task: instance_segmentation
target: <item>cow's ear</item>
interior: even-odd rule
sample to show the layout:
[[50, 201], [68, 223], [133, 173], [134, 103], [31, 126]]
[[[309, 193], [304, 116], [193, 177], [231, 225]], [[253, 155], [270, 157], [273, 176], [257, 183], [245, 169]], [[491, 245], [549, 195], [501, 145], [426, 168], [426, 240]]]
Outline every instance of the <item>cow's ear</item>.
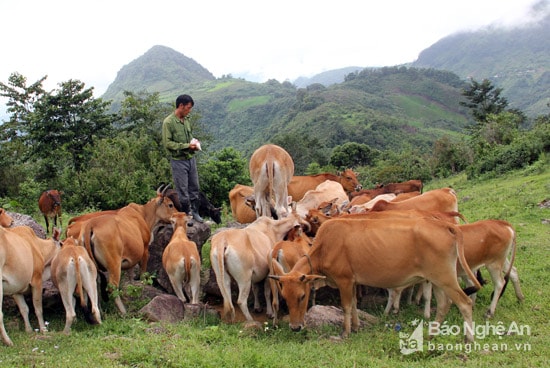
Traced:
[[[272, 259], [271, 267], [275, 275], [284, 275], [285, 273], [285, 272], [282, 266], [276, 259]], [[277, 279], [278, 281], [278, 278]]]
[[303, 275], [300, 279], [300, 281], [307, 283], [310, 283], [319, 280], [325, 279], [327, 277], [320, 275]]

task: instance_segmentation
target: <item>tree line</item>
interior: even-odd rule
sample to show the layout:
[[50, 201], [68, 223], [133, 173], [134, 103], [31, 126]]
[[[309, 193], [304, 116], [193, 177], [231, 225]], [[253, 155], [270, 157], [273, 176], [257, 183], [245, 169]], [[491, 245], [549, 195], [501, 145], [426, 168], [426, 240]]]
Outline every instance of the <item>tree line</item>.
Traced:
[[[63, 81], [53, 91], [46, 91], [43, 86], [46, 76], [31, 84], [20, 73], [13, 73], [5, 84], [0, 82], [0, 96], [7, 98], [7, 112], [10, 118], [0, 126], [0, 205], [8, 210], [32, 215], [36, 213], [38, 197], [43, 190], [54, 188], [63, 191], [64, 208], [71, 213], [119, 208], [131, 202], [144, 203], [151, 197], [158, 186], [171, 180], [169, 161], [161, 144], [161, 123], [173, 109], [172, 104], [160, 101], [158, 93], [125, 91], [120, 109], [113, 114], [110, 102], [93, 96], [93, 90], [78, 80]], [[471, 81], [462, 93], [466, 100], [460, 103], [469, 108], [475, 121], [464, 135], [444, 137], [435, 141], [429, 152], [410, 145], [403, 146], [399, 151], [375, 149], [365, 144], [350, 141], [328, 150], [311, 138], [282, 133], [271, 142], [284, 147], [294, 158], [299, 175], [338, 171], [350, 167], [356, 169], [364, 188], [375, 184], [413, 179], [429, 180], [465, 172], [468, 176], [495, 175], [536, 163], [541, 166], [547, 164], [550, 147], [550, 114], [530, 120], [520, 111], [508, 108], [508, 102], [501, 95], [502, 90], [493, 86], [489, 80]], [[201, 189], [216, 206], [228, 205], [228, 193], [236, 183], [249, 185], [248, 160], [244, 153], [232, 147], [227, 147], [215, 152], [204, 151], [198, 154]], [[212, 139], [202, 124], [200, 112], [195, 112], [192, 117], [195, 135], [205, 143]], [[300, 99], [300, 88], [296, 94], [296, 102]], [[363, 77], [351, 74], [348, 79]]]

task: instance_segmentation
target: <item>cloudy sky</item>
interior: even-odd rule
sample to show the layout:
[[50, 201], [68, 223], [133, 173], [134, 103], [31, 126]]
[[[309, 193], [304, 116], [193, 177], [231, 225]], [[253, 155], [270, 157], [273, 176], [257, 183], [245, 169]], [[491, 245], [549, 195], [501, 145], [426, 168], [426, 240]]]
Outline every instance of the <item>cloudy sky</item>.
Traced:
[[[122, 67], [142, 55], [155, 45], [167, 46], [195, 60], [218, 77], [229, 74], [260, 82], [270, 79], [294, 81], [298, 76], [310, 76], [328, 70], [350, 66], [389, 66], [414, 61], [420, 52], [442, 38], [457, 31], [471, 30], [490, 25], [515, 26], [530, 19], [529, 7], [541, 0], [340, 0], [336, 1], [314, 0], [204, 0], [188, 1], [159, 0], [153, 1], [101, 0], [89, 1], [67, 0], [0, 0], [0, 81], [6, 83], [11, 73], [18, 72], [26, 77], [29, 84], [47, 74], [46, 90], [56, 89], [58, 83], [74, 78], [93, 88], [97, 98], [102, 95]], [[542, 0], [548, 6], [550, 0]]]

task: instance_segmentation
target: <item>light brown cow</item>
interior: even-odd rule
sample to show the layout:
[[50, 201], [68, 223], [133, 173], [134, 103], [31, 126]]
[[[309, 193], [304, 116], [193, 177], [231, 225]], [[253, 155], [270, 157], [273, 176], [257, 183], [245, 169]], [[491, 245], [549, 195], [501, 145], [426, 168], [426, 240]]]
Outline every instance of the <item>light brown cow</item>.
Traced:
[[391, 193], [387, 193], [385, 194], [381, 194], [366, 202], [365, 203], [352, 205], [348, 208], [348, 212], [351, 213], [363, 213], [369, 211], [377, 202], [382, 201], [390, 202], [394, 200], [396, 198], [396, 194]]
[[[79, 296], [80, 305], [88, 322], [92, 324], [101, 324], [101, 316], [98, 304], [97, 275], [97, 268], [84, 247], [78, 246], [74, 238], [68, 238], [64, 240], [61, 248], [52, 261], [51, 266], [51, 278], [53, 283], [58, 289], [62, 299], [66, 314], [66, 321], [63, 333], [70, 334], [71, 326], [76, 319], [75, 302], [74, 293]], [[90, 301], [91, 307], [91, 312], [88, 307], [88, 300]]]
[[178, 212], [173, 215], [171, 219], [174, 231], [169, 243], [163, 251], [162, 260], [163, 266], [167, 273], [173, 289], [176, 295], [184, 304], [187, 301], [182, 289], [190, 296], [190, 302], [194, 304], [199, 304], [200, 288], [200, 282], [201, 260], [196, 243], [190, 240], [187, 235], [187, 224], [192, 218], [183, 212]]
[[267, 314], [270, 318], [273, 314], [271, 304], [269, 281], [267, 277], [269, 272], [268, 261], [268, 255], [275, 243], [283, 239], [286, 234], [294, 227], [300, 226], [303, 222], [294, 210], [290, 215], [277, 221], [263, 215], [243, 229], [227, 229], [212, 235], [210, 257], [212, 267], [216, 276], [218, 285], [224, 300], [223, 318], [234, 321], [235, 312], [231, 297], [231, 277], [235, 280], [239, 289], [237, 303], [247, 320], [252, 321], [253, 319], [248, 309], [247, 302], [251, 287], [254, 295], [254, 307], [256, 311], [260, 310], [260, 306], [258, 294], [258, 283], [264, 280], [264, 293], [266, 300]]
[[267, 144], [260, 147], [252, 154], [249, 164], [250, 177], [253, 183], [255, 202], [255, 208], [257, 217], [264, 216], [271, 216], [270, 209], [270, 204], [273, 197], [275, 205], [275, 210], [279, 218], [285, 217], [289, 214], [288, 199], [288, 185], [294, 173], [294, 163], [290, 155], [282, 148], [276, 145], [271, 144]]
[[[473, 223], [458, 225], [463, 234], [464, 242], [464, 252], [466, 260], [470, 268], [475, 271], [485, 266], [489, 272], [494, 286], [491, 303], [485, 315], [489, 318], [493, 317], [499, 300], [509, 279], [511, 279], [518, 300], [522, 301], [524, 297], [520, 287], [517, 269], [513, 266], [516, 250], [516, 234], [514, 228], [509, 222], [501, 220], [480, 220]], [[431, 288], [429, 284], [423, 284], [423, 294], [425, 302], [424, 314], [427, 319], [430, 315]], [[393, 294], [394, 302], [394, 312], [398, 311], [400, 293]], [[459, 277], [465, 277], [465, 272], [460, 265], [456, 265]], [[472, 299], [475, 300], [475, 295], [471, 295]]]
[[292, 201], [297, 202], [302, 199], [306, 192], [314, 189], [320, 184], [327, 180], [335, 181], [341, 184], [344, 190], [348, 195], [361, 189], [362, 187], [358, 180], [355, 172], [351, 169], [347, 169], [336, 174], [328, 173], [322, 173], [314, 175], [298, 176], [293, 176], [292, 179], [288, 185], [288, 195], [292, 197]]
[[[107, 214], [89, 219], [83, 226], [79, 239], [80, 244], [86, 248], [91, 258], [95, 260], [99, 271], [108, 271], [108, 283], [103, 290], [108, 286], [110, 290], [119, 288], [121, 271], [133, 268], [138, 262], [140, 266], [140, 274], [145, 272], [149, 255], [149, 245], [152, 238], [152, 232], [159, 222], [169, 223], [172, 215], [175, 211], [174, 203], [159, 190], [157, 190], [157, 196], [144, 205], [132, 203], [112, 214]], [[119, 295], [115, 296], [115, 302], [121, 314], [125, 314], [126, 310]], [[100, 278], [104, 274], [100, 272]], [[106, 281], [102, 278], [102, 282]]]
[[13, 219], [7, 212], [4, 208], [0, 208], [0, 226], [5, 227], [10, 227], [13, 223]]
[[24, 295], [30, 291], [32, 294], [32, 298], [35, 314], [38, 320], [40, 331], [46, 332], [42, 309], [42, 289], [43, 279], [49, 279], [49, 273], [44, 271], [49, 265], [58, 248], [59, 230], [54, 228], [52, 238], [46, 240], [38, 238], [32, 229], [26, 225], [8, 229], [0, 227], [0, 333], [3, 343], [11, 347], [14, 343], [8, 336], [3, 323], [2, 303], [4, 295], [11, 295], [14, 299], [24, 320], [25, 329], [28, 333], [33, 331], [29, 319], [29, 309], [25, 300]]
[[456, 275], [457, 257], [478, 290], [480, 286], [464, 259], [462, 234], [456, 225], [432, 219], [394, 219], [390, 222], [383, 220], [354, 220], [345, 218], [327, 221], [320, 227], [308, 256], [301, 258], [289, 273], [279, 276], [269, 275], [283, 284], [281, 292], [289, 308], [291, 329], [297, 331], [303, 328], [309, 293], [309, 283], [320, 278], [326, 278], [328, 284], [339, 289], [344, 315], [344, 337], [348, 336], [352, 329], [357, 330], [359, 326], [357, 307], [356, 285], [366, 285], [383, 288], [394, 288], [411, 285], [423, 279], [431, 281], [435, 287], [437, 303], [437, 311], [436, 322], [441, 324], [450, 307], [449, 298], [458, 306], [466, 325], [466, 338], [472, 342], [472, 302], [460, 287]]
[[348, 201], [348, 197], [341, 184], [337, 182], [329, 180], [327, 180], [320, 184], [313, 190], [309, 190], [300, 201], [296, 203], [296, 210], [301, 217], [305, 218], [309, 209], [317, 208], [325, 202], [329, 202], [339, 208], [343, 206]]

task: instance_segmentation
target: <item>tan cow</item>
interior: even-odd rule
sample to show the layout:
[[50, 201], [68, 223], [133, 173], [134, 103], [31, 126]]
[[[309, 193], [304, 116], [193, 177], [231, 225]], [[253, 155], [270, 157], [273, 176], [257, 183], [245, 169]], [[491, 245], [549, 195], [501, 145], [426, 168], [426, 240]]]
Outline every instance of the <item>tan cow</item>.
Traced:
[[258, 294], [258, 283], [264, 280], [264, 293], [266, 300], [267, 314], [270, 318], [273, 314], [271, 304], [269, 281], [267, 277], [269, 272], [268, 261], [268, 255], [275, 243], [283, 239], [292, 228], [299, 226], [304, 223], [293, 210], [290, 215], [282, 219], [277, 220], [264, 216], [259, 217], [256, 221], [241, 229], [227, 229], [212, 235], [211, 243], [210, 259], [224, 302], [223, 318], [227, 319], [228, 315], [233, 322], [235, 318], [235, 312], [231, 297], [231, 277], [235, 280], [239, 289], [237, 303], [247, 320], [252, 321], [253, 319], [248, 309], [247, 302], [251, 287], [254, 295], [254, 307], [256, 311], [260, 310], [260, 306]]
[[[149, 256], [149, 245], [152, 239], [152, 232], [158, 223], [169, 223], [172, 215], [175, 211], [174, 203], [159, 190], [157, 190], [157, 196], [144, 205], [132, 203], [112, 214], [107, 214], [89, 219], [83, 226], [79, 239], [80, 244], [86, 248], [91, 258], [95, 260], [99, 271], [108, 271], [108, 283], [103, 290], [107, 287], [117, 290], [120, 282], [121, 271], [133, 268], [138, 262], [140, 266], [140, 273], [145, 273]], [[119, 295], [115, 296], [115, 302], [121, 314], [125, 314], [126, 310]], [[103, 273], [100, 272], [101, 281], [105, 283]]]
[[[79, 296], [80, 305], [88, 322], [92, 324], [101, 324], [101, 316], [98, 304], [97, 275], [97, 268], [84, 247], [78, 246], [74, 238], [68, 238], [64, 240], [61, 248], [52, 261], [51, 266], [51, 278], [54, 285], [58, 288], [66, 313], [66, 321], [63, 333], [70, 334], [71, 326], [76, 319], [75, 302], [74, 293]], [[88, 307], [88, 300], [90, 301], [91, 307], [91, 312]]]
[[38, 320], [40, 331], [46, 332], [42, 309], [42, 289], [43, 279], [49, 279], [49, 273], [44, 271], [49, 265], [58, 248], [59, 230], [54, 227], [52, 239], [39, 239], [32, 229], [26, 226], [7, 229], [0, 226], [0, 333], [3, 343], [11, 347], [13, 343], [7, 334], [3, 322], [2, 303], [4, 295], [11, 295], [14, 299], [24, 320], [26, 332], [33, 332], [29, 319], [29, 310], [24, 295], [30, 291], [32, 294], [32, 298], [35, 314]]
[[3, 227], [10, 227], [13, 223], [13, 219], [7, 212], [4, 208], [0, 208], [0, 226]]
[[190, 240], [187, 235], [187, 224], [192, 218], [183, 212], [178, 212], [173, 215], [171, 219], [174, 231], [170, 241], [163, 251], [162, 260], [163, 266], [167, 273], [173, 289], [176, 295], [184, 304], [188, 301], [182, 290], [184, 289], [191, 299], [190, 302], [194, 304], [199, 304], [200, 288], [200, 284], [201, 258], [196, 243]]
[[[481, 287], [464, 259], [462, 234], [456, 225], [432, 219], [394, 219], [390, 222], [383, 220], [366, 220], [345, 218], [330, 220], [323, 224], [318, 231], [308, 256], [300, 259], [289, 273], [282, 276], [269, 275], [283, 284], [281, 292], [289, 308], [291, 329], [297, 331], [303, 328], [309, 293], [309, 283], [320, 278], [326, 278], [328, 285], [339, 288], [341, 301], [344, 312], [344, 338], [359, 327], [356, 290], [356, 285], [366, 285], [383, 288], [396, 288], [410, 285], [426, 279], [432, 282], [436, 289], [437, 309], [436, 322], [441, 323], [450, 308], [449, 298], [458, 306], [467, 327], [465, 336], [469, 341], [473, 341], [472, 328], [472, 301], [460, 287], [456, 275], [457, 257], [478, 290]], [[280, 266], [274, 262], [275, 268]]]
[[[513, 266], [516, 250], [516, 234], [514, 228], [509, 222], [501, 220], [482, 220], [471, 223], [459, 225], [460, 230], [462, 231], [464, 240], [464, 252], [466, 260], [470, 268], [475, 271], [485, 266], [489, 272], [494, 286], [491, 303], [485, 315], [489, 318], [493, 317], [499, 300], [509, 279], [511, 279], [518, 300], [522, 301], [524, 297], [520, 287], [517, 269]], [[424, 315], [428, 319], [430, 315], [431, 288], [429, 284], [423, 284], [423, 293], [425, 302]], [[393, 305], [395, 313], [399, 308], [399, 301], [400, 293], [395, 293], [393, 297], [395, 301]], [[466, 273], [461, 266], [457, 264], [457, 271], [459, 276], [464, 278]], [[471, 298], [475, 301], [475, 294]]]
[[291, 196], [293, 201], [297, 202], [302, 199], [306, 192], [314, 189], [320, 184], [327, 180], [331, 180], [340, 183], [347, 194], [349, 195], [361, 189], [362, 187], [358, 180], [355, 172], [351, 169], [347, 169], [336, 174], [328, 173], [322, 173], [314, 175], [298, 176], [293, 176], [288, 186], [288, 195]]
[[288, 185], [294, 173], [294, 163], [290, 155], [282, 148], [276, 145], [271, 144], [267, 144], [260, 147], [252, 154], [249, 164], [250, 177], [253, 183], [255, 202], [255, 208], [257, 217], [264, 216], [271, 216], [270, 209], [270, 204], [273, 197], [275, 205], [275, 210], [279, 218], [285, 217], [289, 214], [288, 199]]

